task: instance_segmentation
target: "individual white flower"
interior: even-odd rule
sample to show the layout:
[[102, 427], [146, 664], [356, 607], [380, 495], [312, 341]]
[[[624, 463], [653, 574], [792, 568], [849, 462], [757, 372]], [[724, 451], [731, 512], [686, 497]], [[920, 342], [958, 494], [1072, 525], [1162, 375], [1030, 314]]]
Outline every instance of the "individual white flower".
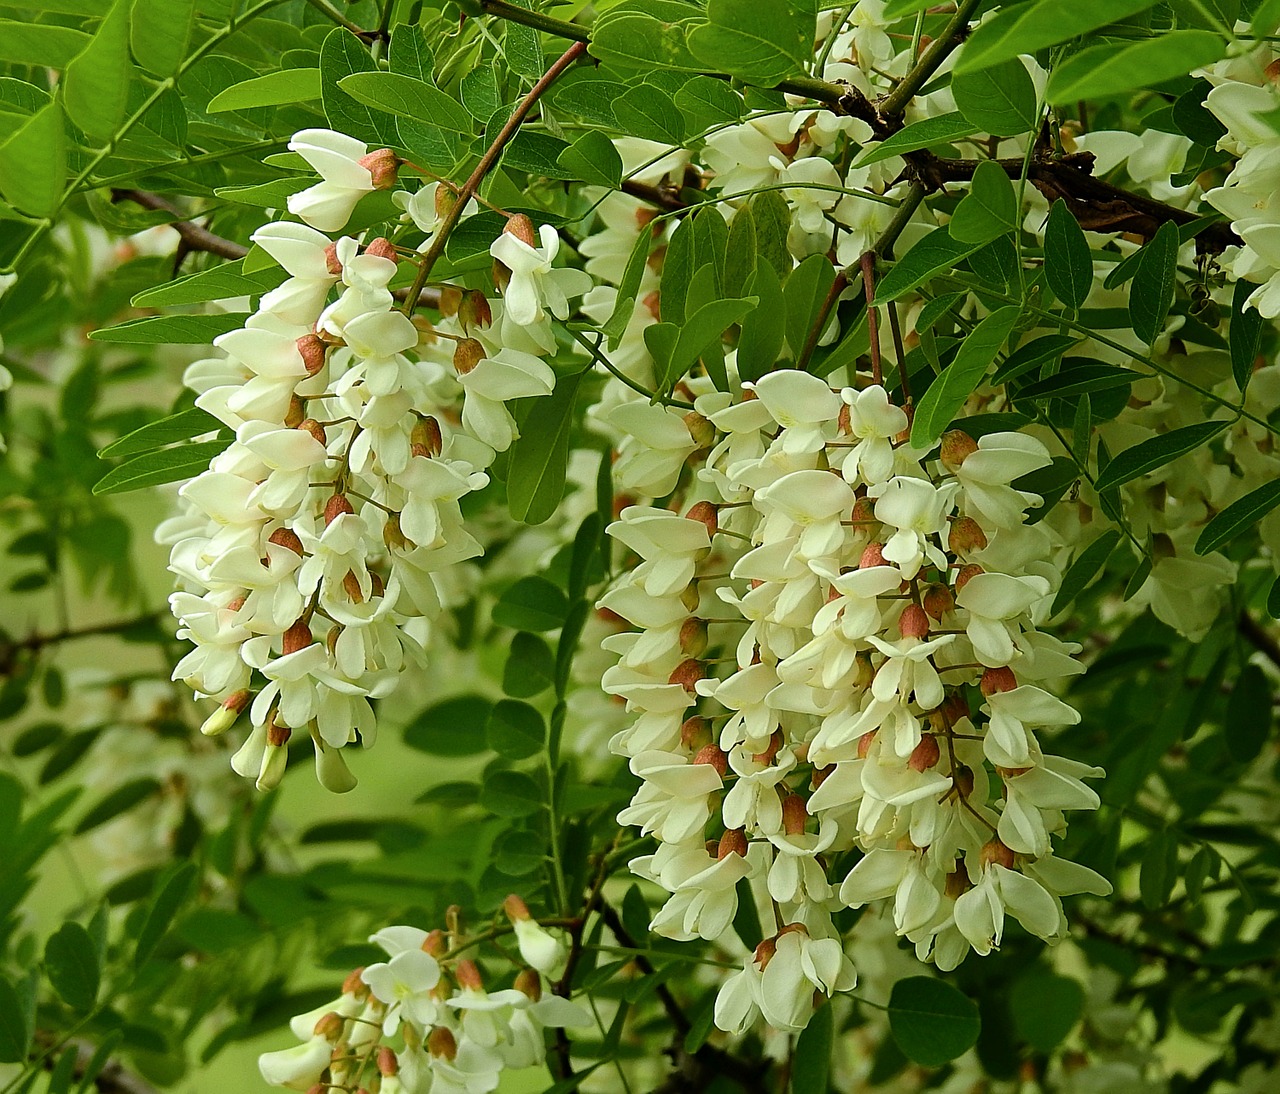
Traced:
[[896, 530], [884, 545], [882, 551], [884, 559], [898, 567], [906, 579], [914, 578], [926, 558], [943, 570], [947, 567], [946, 557], [929, 539], [938, 535], [946, 526], [946, 516], [952, 506], [956, 490], [954, 484], [937, 487], [927, 480], [898, 476], [887, 481], [877, 496], [874, 509], [876, 519]]
[[439, 964], [433, 956], [420, 949], [405, 949], [391, 957], [389, 961], [372, 964], [364, 968], [360, 977], [376, 998], [388, 1007], [383, 1030], [389, 1036], [394, 1034], [402, 1020], [412, 1021], [421, 1028], [428, 1028], [436, 1022], [441, 1012], [440, 1003], [433, 991], [440, 980], [441, 972]]
[[375, 189], [375, 182], [369, 167], [363, 162], [368, 152], [367, 145], [349, 136], [325, 129], [310, 129], [298, 132], [289, 142], [289, 149], [303, 157], [322, 177], [322, 182], [289, 197], [288, 210], [311, 226], [325, 232], [337, 231], [344, 227], [360, 199]]
[[287, 1049], [261, 1054], [258, 1061], [260, 1074], [266, 1083], [301, 1091], [308, 1090], [320, 1081], [322, 1073], [329, 1065], [334, 1046], [325, 1036], [315, 1035], [303, 1044]]
[[890, 403], [885, 389], [877, 384], [859, 391], [847, 387], [840, 394], [848, 409], [848, 434], [858, 442], [844, 457], [841, 467], [843, 477], [851, 484], [858, 482], [873, 485], [883, 482], [892, 474], [894, 467], [894, 453], [892, 440], [908, 428], [908, 420], [904, 410]]
[[644, 561], [632, 577], [650, 596], [661, 597], [683, 590], [693, 578], [698, 562], [706, 555], [711, 543], [707, 528], [703, 522], [682, 517], [669, 511], [647, 506], [628, 506], [621, 511], [620, 519], [606, 527], [609, 535], [641, 556]]
[[1017, 577], [996, 573], [981, 573], [970, 577], [956, 596], [956, 604], [970, 613], [965, 631], [973, 646], [975, 657], [981, 664], [992, 667], [1008, 665], [1015, 656], [1014, 638], [1018, 632], [1017, 622], [1050, 592], [1048, 580], [1037, 577]]
[[503, 293], [507, 317], [513, 324], [530, 325], [542, 320], [544, 311], [548, 311], [558, 319], [567, 319], [569, 312], [568, 299], [586, 293], [593, 285], [592, 279], [587, 272], [568, 267], [554, 268], [553, 263], [561, 243], [556, 230], [551, 225], [542, 225], [538, 232], [542, 247], [536, 247], [505, 230], [490, 247], [490, 254], [510, 271], [510, 278]]

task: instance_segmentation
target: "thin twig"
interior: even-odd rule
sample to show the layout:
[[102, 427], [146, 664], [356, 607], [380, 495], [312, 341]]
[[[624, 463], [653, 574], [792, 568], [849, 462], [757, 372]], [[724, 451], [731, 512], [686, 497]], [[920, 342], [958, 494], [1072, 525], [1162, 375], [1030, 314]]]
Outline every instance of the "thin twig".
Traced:
[[167, 226], [173, 228], [180, 237], [184, 249], [180, 251], [176, 265], [180, 266], [186, 252], [204, 252], [232, 260], [242, 259], [248, 252], [248, 248], [240, 244], [217, 235], [183, 216], [182, 212], [166, 198], [151, 192], [134, 189], [112, 189], [111, 202], [131, 201], [149, 210], [165, 212], [175, 217]]

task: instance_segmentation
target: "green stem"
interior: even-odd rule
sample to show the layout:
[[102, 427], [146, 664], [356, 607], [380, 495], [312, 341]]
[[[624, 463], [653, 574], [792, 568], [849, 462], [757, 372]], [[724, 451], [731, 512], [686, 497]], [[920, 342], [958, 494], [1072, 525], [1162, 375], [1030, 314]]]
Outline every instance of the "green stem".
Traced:
[[616, 378], [632, 390], [644, 396], [651, 402], [659, 402], [664, 405], [689, 410], [694, 409], [693, 404], [677, 399], [660, 396], [644, 387], [624, 374], [600, 351], [599, 347], [603, 340], [603, 334], [594, 346], [583, 337], [579, 331], [568, 329], [571, 335], [591, 356], [594, 362], [602, 366]]
[[[367, 32], [347, 18], [339, 11], [325, 0], [307, 0], [308, 4], [333, 22], [357, 35], [363, 36]], [[392, 7], [389, 2], [387, 8]]]

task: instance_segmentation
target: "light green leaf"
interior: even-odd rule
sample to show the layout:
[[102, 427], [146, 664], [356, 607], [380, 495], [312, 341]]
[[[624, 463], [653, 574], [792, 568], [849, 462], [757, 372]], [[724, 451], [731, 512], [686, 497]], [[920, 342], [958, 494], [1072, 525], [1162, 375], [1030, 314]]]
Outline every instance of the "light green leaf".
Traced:
[[979, 248], [981, 244], [961, 242], [953, 238], [945, 228], [938, 228], [922, 238], [897, 261], [876, 287], [873, 303], [880, 306], [904, 295], [943, 271], [954, 269], [962, 260]]
[[72, 59], [83, 50], [90, 40], [89, 34], [73, 28], [46, 24], [0, 20], [0, 61], [37, 67], [64, 69]]
[[509, 770], [498, 770], [487, 774], [480, 795], [480, 804], [491, 813], [499, 817], [516, 818], [532, 815], [544, 808], [544, 797], [537, 783], [529, 775]]
[[528, 703], [513, 699], [505, 699], [498, 702], [491, 710], [486, 729], [486, 738], [490, 748], [508, 759], [519, 760], [537, 755], [545, 747], [547, 735], [545, 722], [541, 713]]
[[231, 438], [195, 443], [151, 451], [112, 469], [93, 486], [93, 494], [98, 495], [121, 493], [191, 478], [206, 470], [210, 461], [229, 446]]
[[1160, 226], [1153, 239], [1143, 247], [1129, 295], [1129, 314], [1135, 333], [1148, 345], [1152, 344], [1160, 333], [1173, 301], [1176, 281], [1178, 251], [1180, 242], [1176, 224], [1166, 222]]
[[218, 314], [185, 314], [156, 316], [130, 320], [117, 325], [92, 331], [88, 337], [95, 341], [125, 344], [176, 344], [199, 345], [210, 343], [217, 336], [241, 328], [248, 316], [244, 313], [222, 313]]
[[1087, 297], [1093, 283], [1093, 262], [1083, 231], [1063, 199], [1059, 198], [1052, 205], [1045, 230], [1045, 276], [1056, 297], [1069, 308], [1078, 311]]
[[1169, 464], [1179, 457], [1207, 443], [1228, 425], [1228, 421], [1205, 421], [1160, 434], [1116, 454], [1100, 473], [1095, 483], [1096, 492], [1102, 493]]
[[928, 1067], [938, 1067], [963, 1054], [976, 1042], [981, 1025], [977, 1006], [955, 987], [940, 978], [919, 976], [900, 980], [893, 986], [887, 1010], [891, 1035], [898, 1046], [910, 1060]]
[[1053, 71], [1046, 87], [1046, 100], [1053, 105], [1072, 103], [1082, 99], [1105, 97], [1163, 82], [1216, 62], [1227, 50], [1221, 36], [1205, 30], [1173, 30], [1133, 43], [1121, 42], [1096, 45], [1075, 54]]
[[1195, 551], [1202, 555], [1210, 553], [1252, 527], [1280, 503], [1280, 480], [1274, 480], [1259, 487], [1233, 502], [1214, 516], [1203, 528], [1195, 545]]
[[162, 876], [137, 936], [134, 955], [134, 966], [142, 966], [152, 954], [175, 917], [188, 898], [199, 876], [199, 867], [193, 862], [174, 863]]
[[371, 144], [385, 143], [383, 134], [395, 132], [395, 118], [380, 109], [372, 109], [355, 99], [338, 84], [351, 74], [377, 72], [377, 67], [365, 46], [351, 33], [340, 27], [335, 27], [325, 38], [320, 51], [320, 68], [322, 76], [322, 105], [332, 128]]
[[684, 118], [671, 97], [653, 85], [638, 83], [612, 102], [612, 109], [619, 125], [627, 134], [666, 144], [681, 144], [684, 136]]
[[96, 949], [86, 929], [75, 921], [67, 921], [48, 940], [44, 954], [45, 970], [50, 982], [61, 998], [76, 1011], [85, 1012], [93, 1007], [100, 985], [100, 972]]
[[953, 361], [930, 386], [918, 404], [912, 425], [911, 442], [917, 448], [930, 448], [948, 427], [968, 398], [981, 382], [1000, 349], [1009, 337], [1019, 317], [1019, 307], [1008, 306], [999, 309], [983, 319], [965, 339]]
[[1000, 136], [1012, 136], [1035, 130], [1039, 123], [1039, 109], [1035, 87], [1023, 62], [1016, 57], [1001, 64], [964, 75], [953, 76], [951, 89], [958, 110], [980, 131]]
[[137, 62], [150, 73], [160, 78], [175, 75], [186, 55], [195, 12], [195, 0], [133, 0], [130, 37], [133, 55]]
[[438, 756], [464, 756], [483, 752], [487, 747], [483, 731], [493, 705], [488, 699], [473, 694], [452, 697], [434, 704], [421, 711], [404, 731], [404, 743], [415, 750]]
[[103, 143], [112, 136], [125, 115], [133, 66], [129, 56], [129, 10], [127, 0], [115, 0], [89, 44], [68, 66], [63, 78], [63, 99], [69, 119], [93, 139]]
[[518, 415], [520, 434], [511, 447], [507, 488], [508, 504], [513, 519], [530, 524], [542, 524], [554, 514], [563, 496], [568, 459], [569, 436], [572, 430], [577, 392], [584, 373], [578, 373], [571, 376], [559, 376], [550, 396], [529, 399], [523, 412]]
[[504, 591], [493, 608], [492, 619], [496, 625], [531, 632], [542, 632], [559, 628], [565, 621], [569, 605], [563, 591], [546, 578], [538, 575], [529, 575], [518, 580]]
[[318, 100], [323, 94], [320, 68], [298, 68], [281, 70], [235, 84], [216, 95], [206, 107], [207, 114]]
[[340, 88], [357, 102], [405, 117], [428, 122], [454, 132], [471, 133], [474, 128], [474, 121], [463, 105], [435, 86], [399, 73], [370, 71], [354, 73], [338, 80]]
[[813, 18], [787, 8], [775, 0], [710, 0], [707, 9], [708, 22], [694, 27], [688, 38], [689, 49], [712, 70], [726, 72], [749, 83], [769, 87], [789, 76], [803, 73], [811, 55], [815, 27]]
[[1159, 0], [1071, 0], [1070, 4], [1056, 0], [1035, 0], [998, 10], [974, 30], [958, 54], [954, 69], [957, 74], [974, 72], [1073, 38], [1154, 6]]
[[1066, 572], [1051, 607], [1050, 616], [1055, 615], [1069, 605], [1084, 589], [1102, 569], [1120, 541], [1121, 533], [1116, 529], [1108, 529], [1079, 553]]
[[[66, 142], [61, 104], [53, 100], [35, 113], [0, 146], [0, 194], [14, 207], [32, 216], [51, 216], [60, 206], [66, 174]], [[0, 27], [0, 41], [5, 32]]]
[[618, 189], [621, 183], [622, 161], [611, 140], [600, 131], [588, 130], [571, 145], [559, 154], [558, 163], [576, 178], [591, 184], [604, 186], [611, 189]]
[[99, 458], [113, 458], [145, 452], [221, 428], [223, 424], [206, 411], [194, 407], [148, 424], [111, 443], [99, 451]]
[[1004, 169], [994, 161], [984, 160], [975, 170], [968, 193], [957, 207], [948, 227], [950, 234], [960, 242], [984, 244], [1016, 228], [1018, 220], [1018, 202], [1012, 183]]
[[956, 111], [911, 123], [882, 141], [871, 145], [862, 152], [854, 164], [854, 168], [860, 168], [893, 156], [941, 144], [947, 144], [977, 132], [977, 127], [962, 114]]
[[158, 308], [225, 300], [262, 294], [282, 283], [286, 275], [284, 271], [273, 263], [264, 269], [250, 273], [244, 272], [244, 262], [239, 261], [224, 264], [147, 289], [134, 295], [129, 302], [136, 308]]

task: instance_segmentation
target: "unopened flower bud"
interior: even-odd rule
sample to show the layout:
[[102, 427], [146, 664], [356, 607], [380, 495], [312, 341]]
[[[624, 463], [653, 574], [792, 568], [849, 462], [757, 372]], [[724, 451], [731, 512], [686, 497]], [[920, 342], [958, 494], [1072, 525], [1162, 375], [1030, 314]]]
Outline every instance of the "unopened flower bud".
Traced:
[[525, 967], [516, 975], [513, 987], [525, 995], [534, 1002], [538, 1002], [541, 998], [543, 992], [541, 975], [535, 968]]
[[691, 506], [685, 515], [685, 519], [696, 521], [703, 524], [706, 528], [709, 536], [714, 536], [719, 529], [718, 520], [718, 508], [708, 501], [700, 501]]
[[442, 318], [448, 318], [458, 314], [463, 297], [463, 291], [457, 287], [449, 285], [444, 287], [440, 290], [438, 310]]
[[683, 419], [691, 437], [698, 447], [704, 449], [712, 447], [715, 441], [716, 432], [714, 424], [695, 410], [687, 412]]
[[871, 747], [877, 736], [878, 730], [872, 730], [860, 736], [857, 745], [857, 757], [860, 759], [865, 759], [869, 752]]
[[267, 728], [267, 744], [273, 748], [282, 748], [287, 745], [292, 736], [292, 729], [287, 726], [281, 725], [273, 719]]
[[804, 833], [809, 817], [805, 800], [799, 794], [790, 794], [782, 802], [782, 815], [784, 831], [791, 836], [799, 835]]
[[983, 845], [978, 856], [983, 866], [999, 865], [1011, 869], [1015, 863], [1015, 853], [998, 838], [993, 838]]
[[449, 948], [446, 933], [438, 928], [428, 932], [421, 945], [422, 951], [438, 958], [444, 956]]
[[286, 527], [280, 527], [271, 533], [268, 539], [268, 543], [288, 549], [300, 556], [304, 554], [304, 548], [300, 539], [294, 531]]
[[923, 610], [933, 619], [940, 622], [946, 613], [954, 609], [955, 600], [951, 590], [947, 586], [940, 584], [933, 584], [927, 587], [922, 597]]
[[980, 689], [983, 695], [988, 697], [994, 694], [1012, 691], [1018, 686], [1017, 680], [1012, 670], [1008, 666], [985, 669], [980, 680]]
[[410, 542], [403, 533], [400, 523], [400, 515], [396, 513], [388, 514], [382, 532], [384, 544], [389, 550], [404, 550], [408, 548]]
[[711, 742], [712, 738], [709, 725], [704, 718], [695, 715], [689, 718], [681, 725], [680, 738], [682, 747], [696, 753], [707, 744]]
[[364, 253], [371, 256], [383, 258], [398, 264], [398, 256], [394, 245], [384, 237], [377, 237], [364, 248]]
[[681, 604], [691, 613], [696, 612], [701, 602], [701, 597], [697, 582], [693, 581], [681, 592]]
[[476, 327], [487, 328], [492, 324], [492, 313], [490, 304], [484, 293], [478, 290], [469, 290], [463, 294], [462, 300], [457, 310], [458, 316], [464, 330], [469, 330]]
[[389, 148], [381, 148], [368, 153], [356, 161], [369, 171], [374, 190], [390, 190], [396, 185], [399, 167], [403, 161]]
[[701, 657], [706, 651], [708, 647], [708, 627], [706, 621], [697, 617], [689, 617], [682, 625], [679, 632], [679, 641], [681, 652], [692, 658]]
[[295, 343], [308, 375], [314, 376], [325, 366], [327, 348], [325, 344], [317, 334], [311, 333], [298, 338]]
[[988, 544], [987, 536], [977, 521], [970, 517], [961, 517], [951, 522], [948, 533], [948, 545], [952, 553], [961, 555], [985, 549]]
[[282, 639], [282, 654], [286, 656], [299, 651], [312, 644], [313, 638], [309, 625], [303, 619], [297, 619], [284, 633]]
[[908, 762], [909, 766], [917, 772], [922, 773], [936, 766], [940, 758], [940, 750], [936, 737], [929, 735], [921, 736], [920, 741], [910, 755]]
[[202, 724], [200, 728], [201, 733], [207, 736], [217, 736], [229, 730], [252, 698], [252, 693], [246, 689], [241, 689], [229, 696]]
[[395, 1053], [389, 1045], [379, 1045], [376, 1056], [376, 1062], [379, 1073], [384, 1077], [391, 1077], [398, 1074], [399, 1066]]
[[753, 961], [763, 973], [776, 953], [776, 940], [772, 938], [766, 938], [757, 945], [753, 954]]
[[474, 339], [466, 339], [457, 343], [453, 357], [453, 363], [455, 370], [460, 376], [468, 374], [482, 361], [486, 358], [486, 352], [482, 344]]
[[503, 228], [503, 233], [513, 236], [531, 248], [537, 248], [537, 237], [532, 220], [526, 215], [521, 213], [509, 216]]
[[447, 1026], [435, 1026], [427, 1036], [426, 1045], [429, 1053], [434, 1057], [451, 1061], [456, 1058], [458, 1046], [454, 1035]]
[[940, 458], [944, 466], [953, 471], [959, 468], [967, 457], [978, 450], [977, 442], [962, 430], [950, 430], [943, 434], [940, 444]]
[[856, 499], [851, 514], [852, 521], [860, 525], [878, 523], [874, 513], [874, 503], [872, 499], [864, 496]]
[[306, 409], [304, 401], [294, 393], [290, 398], [283, 421], [283, 425], [288, 428], [296, 428], [306, 417]]
[[513, 893], [506, 898], [503, 904], [503, 909], [509, 920], [513, 923], [517, 921], [528, 920], [532, 918], [526, 903], [519, 895]]
[[780, 730], [775, 730], [771, 735], [765, 750], [752, 756], [754, 762], [764, 765], [772, 765], [776, 759], [784, 743], [784, 739]]
[[414, 456], [436, 457], [440, 455], [443, 445], [443, 439], [440, 424], [433, 416], [423, 416], [418, 419], [411, 432], [410, 439], [411, 449]]
[[695, 684], [706, 677], [705, 667], [696, 658], [685, 658], [671, 673], [667, 682], [671, 684], [680, 684], [691, 695], [695, 693]]
[[985, 572], [983, 568], [976, 564], [967, 564], [959, 568], [954, 583], [954, 588], [957, 593], [961, 591], [973, 577], [977, 576]]
[[348, 974], [342, 985], [342, 994], [351, 995], [357, 998], [363, 998], [370, 992], [362, 977], [364, 967], [358, 967]]
[[330, 243], [325, 249], [326, 268], [329, 274], [336, 277], [341, 276], [343, 269], [341, 262], [338, 256], [336, 243]]
[[878, 566], [888, 565], [883, 554], [883, 544], [872, 542], [863, 550], [859, 563], [859, 569], [866, 569]]
[[726, 829], [717, 846], [716, 856], [717, 860], [722, 860], [730, 854], [735, 854], [745, 858], [748, 851], [748, 842], [744, 829], [740, 828]]
[[336, 1042], [341, 1038], [345, 1025], [345, 1020], [337, 1013], [331, 1011], [324, 1015], [317, 1021], [313, 1031], [313, 1036], [322, 1037], [331, 1042]]
[[816, 791], [836, 769], [836, 764], [829, 764], [822, 767], [814, 767], [812, 771], [811, 782], [811, 788]]
[[350, 600], [358, 604], [363, 603], [365, 598], [361, 589], [359, 580], [354, 571], [349, 569], [344, 577], [342, 582], [343, 588]]
[[851, 407], [847, 404], [842, 404], [838, 413], [837, 424], [838, 433], [843, 436], [849, 435], [851, 431]]
[[326, 432], [323, 426], [314, 418], [306, 418], [296, 428], [307, 432], [319, 443], [323, 446], [327, 446], [328, 441]]
[[927, 637], [930, 629], [929, 617], [923, 608], [915, 604], [909, 604], [903, 611], [899, 619], [899, 630], [902, 637], [920, 639]]
[[326, 527], [340, 516], [354, 514], [354, 509], [349, 500], [343, 494], [334, 494], [327, 500], [324, 508], [323, 517]]
[[706, 764], [712, 766], [722, 778], [728, 772], [728, 758], [727, 753], [720, 749], [714, 742], [701, 748], [694, 757], [693, 764]]
[[464, 959], [459, 961], [454, 971], [455, 978], [461, 988], [478, 992], [484, 990], [483, 981], [478, 967], [472, 959]]

